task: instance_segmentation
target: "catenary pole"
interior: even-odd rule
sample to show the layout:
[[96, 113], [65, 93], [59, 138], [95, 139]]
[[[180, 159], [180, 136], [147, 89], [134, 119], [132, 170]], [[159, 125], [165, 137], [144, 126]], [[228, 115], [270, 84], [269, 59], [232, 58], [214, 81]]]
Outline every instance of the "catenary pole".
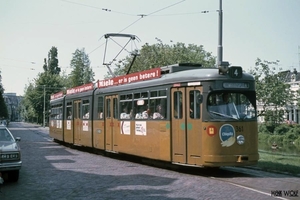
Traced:
[[217, 58], [217, 67], [221, 65], [223, 60], [223, 54], [222, 37], [222, 31], [223, 17], [222, 4], [222, 0], [219, 0], [219, 26], [218, 37], [218, 41]]

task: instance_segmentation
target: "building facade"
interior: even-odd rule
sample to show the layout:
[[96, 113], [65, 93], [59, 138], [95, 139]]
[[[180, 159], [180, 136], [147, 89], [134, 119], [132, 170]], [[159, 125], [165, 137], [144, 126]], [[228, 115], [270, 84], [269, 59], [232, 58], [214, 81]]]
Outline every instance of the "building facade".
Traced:
[[4, 93], [3, 96], [4, 100], [6, 104], [9, 116], [9, 120], [12, 121], [20, 121], [22, 120], [21, 115], [21, 102], [23, 97], [21, 96], [17, 96], [16, 93]]
[[289, 72], [287, 76], [287, 83], [288, 85], [289, 83], [291, 92], [293, 92], [296, 96], [296, 98], [291, 105], [287, 105], [286, 108], [286, 116], [285, 116], [288, 123], [295, 123], [300, 124], [300, 110], [298, 104], [297, 106], [299, 97], [298, 92], [300, 88], [300, 73], [298, 74], [295, 68], [293, 72]]

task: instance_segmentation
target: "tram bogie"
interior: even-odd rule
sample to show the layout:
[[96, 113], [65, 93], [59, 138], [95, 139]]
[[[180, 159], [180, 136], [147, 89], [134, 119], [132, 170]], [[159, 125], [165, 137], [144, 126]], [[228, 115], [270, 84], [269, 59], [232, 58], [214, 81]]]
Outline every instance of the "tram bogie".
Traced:
[[[259, 158], [258, 153], [258, 144], [255, 91], [254, 78], [248, 74], [242, 72], [241, 67], [232, 67], [228, 73], [220, 74], [217, 68], [202, 68], [198, 66], [185, 64], [185, 66], [176, 65], [152, 69], [106, 80], [99, 81], [95, 89], [92, 83], [67, 90], [67, 95], [53, 95], [51, 102], [50, 136], [57, 140], [70, 144], [89, 147], [94, 149], [164, 161], [175, 164], [181, 165], [205, 167], [238, 166], [252, 165], [256, 164]], [[67, 113], [73, 113], [70, 118]]]

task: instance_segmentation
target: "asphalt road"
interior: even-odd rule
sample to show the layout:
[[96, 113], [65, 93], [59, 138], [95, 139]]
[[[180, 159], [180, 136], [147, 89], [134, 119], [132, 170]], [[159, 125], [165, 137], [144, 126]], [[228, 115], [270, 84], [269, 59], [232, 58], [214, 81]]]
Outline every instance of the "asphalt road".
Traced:
[[[178, 199], [183, 200], [206, 199], [274, 199], [269, 192], [261, 192], [229, 183], [220, 179], [215, 179], [208, 175], [198, 175], [171, 170], [158, 168], [128, 161], [115, 159], [69, 148], [53, 142], [48, 133], [48, 129], [35, 125], [18, 122], [13, 122], [8, 126], [14, 136], [22, 137], [20, 144], [22, 151], [22, 156], [23, 164], [20, 174], [20, 180], [16, 183], [7, 181], [2, 185], [0, 185], [0, 200], [12, 200], [16, 199], [27, 200], [44, 200], [53, 199], [57, 200], [96, 199], [120, 199], [124, 200], [128, 199], [132, 200], [136, 199], [141, 200], [153, 199], [158, 200]], [[245, 181], [252, 177], [243, 177], [242, 175], [241, 179], [245, 178]], [[232, 178], [231, 174], [228, 179]]]

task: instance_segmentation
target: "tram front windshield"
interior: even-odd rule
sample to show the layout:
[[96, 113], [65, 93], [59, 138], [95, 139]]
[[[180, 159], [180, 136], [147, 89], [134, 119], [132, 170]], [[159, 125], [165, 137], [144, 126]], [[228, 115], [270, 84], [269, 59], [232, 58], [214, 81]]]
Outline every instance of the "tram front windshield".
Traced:
[[216, 92], [209, 94], [207, 104], [207, 108], [211, 118], [216, 119], [231, 119], [240, 120], [252, 119], [256, 118], [255, 96], [255, 92], [247, 93], [231, 92], [227, 92], [221, 91], [223, 92]]

